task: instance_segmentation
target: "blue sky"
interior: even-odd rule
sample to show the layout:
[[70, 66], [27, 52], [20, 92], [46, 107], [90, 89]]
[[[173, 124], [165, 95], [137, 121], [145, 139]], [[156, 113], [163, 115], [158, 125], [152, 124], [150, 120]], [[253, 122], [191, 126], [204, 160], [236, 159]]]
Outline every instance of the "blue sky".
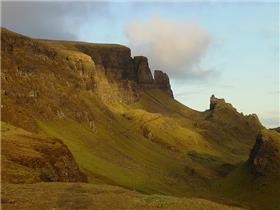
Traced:
[[[240, 2], [233, 3], [219, 2], [177, 2], [156, 2], [152, 3], [146, 2], [122, 2], [118, 3], [106, 2], [75, 3], [71, 6], [61, 3], [59, 7], [54, 3], [47, 6], [56, 8], [47, 11], [57, 11], [49, 22], [44, 24], [38, 18], [31, 28], [22, 27], [24, 18], [29, 22], [38, 16], [44, 17], [44, 6], [40, 6], [33, 15], [34, 5], [30, 6], [14, 4], [5, 6], [11, 11], [16, 11], [21, 10], [26, 15], [26, 10], [30, 10], [29, 17], [19, 17], [17, 21], [11, 21], [7, 12], [3, 19], [2, 25], [25, 34], [45, 38], [74, 39], [91, 42], [118, 43], [130, 46], [133, 55], [140, 53], [148, 56], [152, 69], [159, 68], [169, 73], [175, 98], [189, 107], [202, 111], [208, 108], [210, 95], [214, 94], [218, 97], [224, 98], [235, 106], [238, 110], [246, 114], [256, 113], [264, 124], [269, 127], [280, 126], [279, 101], [279, 3], [251, 2], [244, 3]], [[62, 23], [67, 27], [56, 26], [62, 33], [49, 34], [51, 28], [56, 32], [55, 24]], [[193, 48], [181, 47], [181, 46], [194, 44]], [[157, 35], [163, 44], [159, 44], [155, 38]], [[37, 23], [41, 27], [35, 27]]]

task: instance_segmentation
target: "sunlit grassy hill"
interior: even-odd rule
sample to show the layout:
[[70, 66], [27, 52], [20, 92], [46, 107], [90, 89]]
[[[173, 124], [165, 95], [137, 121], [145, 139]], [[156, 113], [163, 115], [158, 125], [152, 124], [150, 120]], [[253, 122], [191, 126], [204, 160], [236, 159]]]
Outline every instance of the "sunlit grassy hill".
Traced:
[[[164, 203], [183, 202], [179, 206], [183, 209], [190, 205], [188, 200], [177, 200], [177, 198], [161, 197], [161, 195], [204, 199], [189, 202], [198, 205], [197, 209], [218, 209], [211, 201], [234, 206], [239, 205], [247, 207], [255, 206], [256, 201], [250, 196], [238, 200], [237, 196], [238, 190], [231, 193], [230, 184], [239, 182], [238, 178], [233, 178], [236, 170], [248, 159], [250, 151], [254, 144], [256, 135], [263, 128], [255, 115], [244, 116], [223, 100], [212, 97], [209, 103], [211, 108], [201, 113], [185, 106], [173, 98], [167, 84], [158, 85], [157, 81], [150, 79], [150, 72], [147, 62], [142, 58], [132, 59], [129, 48], [119, 45], [106, 45], [75, 42], [41, 40], [29, 38], [1, 28], [2, 101], [1, 114], [6, 126], [19, 127], [35, 135], [45, 136], [41, 139], [57, 139], [67, 146], [82, 173], [86, 175], [89, 183], [85, 188], [93, 184], [113, 185], [142, 193], [160, 195], [158, 199]], [[157, 204], [157, 197], [140, 195], [140, 201]], [[120, 204], [120, 198], [116, 198], [116, 209], [123, 209]], [[176, 204], [172, 205], [169, 209], [176, 209]], [[138, 200], [134, 205], [139, 208]], [[17, 169], [12, 176], [17, 176]], [[4, 146], [3, 151], [10, 149]]]

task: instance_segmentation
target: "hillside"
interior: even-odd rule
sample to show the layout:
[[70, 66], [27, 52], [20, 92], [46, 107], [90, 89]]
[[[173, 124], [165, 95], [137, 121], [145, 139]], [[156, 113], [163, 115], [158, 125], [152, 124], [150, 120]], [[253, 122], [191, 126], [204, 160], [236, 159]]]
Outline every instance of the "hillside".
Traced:
[[247, 161], [241, 164], [230, 174], [225, 179], [214, 182], [220, 189], [224, 193], [224, 197], [228, 197], [245, 202], [255, 201], [250, 204], [253, 209], [264, 209], [275, 210], [280, 209], [280, 202], [279, 200], [280, 190], [280, 135], [276, 131], [262, 129], [256, 138], [256, 141], [251, 151]]
[[[112, 185], [120, 187], [140, 193], [182, 197], [206, 200], [197, 203], [218, 202], [214, 205], [237, 205], [247, 207], [255, 207], [256, 201], [250, 196], [244, 200], [220, 191], [221, 188], [214, 184], [226, 181], [248, 158], [250, 151], [254, 144], [256, 136], [263, 128], [256, 115], [245, 115], [238, 113], [232, 105], [214, 96], [210, 98], [210, 109], [203, 112], [199, 112], [185, 106], [174, 99], [167, 74], [160, 70], [153, 72], [149, 69], [148, 59], [142, 56], [131, 57], [130, 49], [124, 46], [64, 41], [57, 41], [33, 39], [2, 28], [1, 33], [1, 97], [2, 101], [1, 108], [2, 120], [6, 126], [28, 134], [22, 140], [21, 133], [11, 137], [16, 141], [21, 141], [32, 150], [33, 141], [24, 139], [40, 138], [43, 142], [56, 141], [72, 155], [77, 166], [73, 162], [70, 169], [85, 175], [86, 179], [73, 181], [86, 181], [90, 184], [81, 184], [82, 188], [91, 188], [96, 185]], [[12, 162], [18, 170], [11, 170], [9, 175], [2, 177], [2, 182], [7, 184], [6, 198], [21, 199], [22, 190], [17, 196], [9, 192], [14, 186], [8, 177], [19, 177], [18, 171], [22, 166], [7, 154], [13, 154], [13, 147], [2, 146], [2, 162], [6, 159]], [[35, 183], [46, 180], [30, 179], [30, 176], [36, 177], [38, 173], [35, 163], [28, 159], [29, 170], [20, 177], [22, 183]], [[9, 165], [2, 164], [2, 171], [6, 170]], [[36, 189], [38, 184], [32, 184], [29, 189]], [[117, 203], [121, 201], [116, 198], [116, 207], [122, 209]], [[208, 207], [207, 203], [205, 209], [217, 209]], [[59, 179], [46, 181], [64, 181]], [[60, 188], [67, 187], [67, 183]], [[61, 189], [51, 188], [55, 191]]]

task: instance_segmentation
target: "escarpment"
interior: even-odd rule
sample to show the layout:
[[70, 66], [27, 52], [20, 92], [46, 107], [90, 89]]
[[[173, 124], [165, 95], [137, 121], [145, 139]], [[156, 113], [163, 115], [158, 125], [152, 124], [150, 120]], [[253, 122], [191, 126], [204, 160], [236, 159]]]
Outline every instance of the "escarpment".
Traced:
[[167, 74], [159, 70], [154, 70], [154, 79], [150, 69], [147, 57], [143, 56], [137, 56], [131, 57], [131, 50], [125, 46], [119, 45], [106, 45], [96, 44], [92, 45], [88, 44], [78, 44], [74, 46], [84, 53], [90, 56], [94, 61], [96, 65], [101, 67], [106, 73], [110, 77], [119, 80], [130, 80], [137, 83], [139, 87], [146, 89], [152, 89], [157, 88], [163, 91], [173, 98], [173, 93], [170, 85], [169, 78]]
[[139, 93], [144, 90], [158, 89], [172, 97], [172, 91], [170, 87], [169, 80], [159, 82], [154, 79], [148, 64], [148, 59], [142, 56], [131, 57], [131, 53], [130, 49], [122, 45], [110, 44], [96, 44], [66, 41], [55, 41], [34, 39], [15, 33], [1, 27], [1, 53], [2, 57], [1, 61], [2, 67], [1, 78], [2, 88], [1, 92], [2, 96], [2, 119], [13, 124], [29, 130], [36, 130], [36, 119], [49, 120], [69, 118], [92, 125], [95, 120], [94, 114], [90, 110], [85, 102], [81, 99], [86, 92], [92, 96], [99, 98], [99, 106], [103, 106], [102, 103], [114, 103], [119, 102], [127, 104], [133, 103], [139, 99]]
[[76, 44], [75, 47], [82, 52], [90, 56], [95, 63], [97, 65], [103, 69], [107, 74], [114, 76], [115, 79], [120, 79], [137, 80], [137, 75], [134, 68], [133, 64], [133, 60], [131, 57], [131, 53], [130, 49], [124, 46], [120, 45], [98, 44], [93, 44], [83, 43], [85, 44], [79, 43], [81, 44]]

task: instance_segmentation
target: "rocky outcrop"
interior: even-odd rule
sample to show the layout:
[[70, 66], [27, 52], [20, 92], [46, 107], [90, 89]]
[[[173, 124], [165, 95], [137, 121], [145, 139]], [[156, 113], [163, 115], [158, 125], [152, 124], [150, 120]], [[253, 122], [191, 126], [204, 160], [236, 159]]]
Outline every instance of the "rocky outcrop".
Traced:
[[142, 56], [135, 56], [133, 60], [134, 62], [134, 67], [135, 71], [137, 74], [137, 80], [139, 84], [153, 84], [153, 77], [150, 69], [148, 63], [148, 59], [146, 57]]
[[[248, 154], [251, 148], [255, 141], [256, 136], [263, 127], [260, 122], [258, 118], [255, 114], [247, 115], [238, 112], [231, 104], [226, 102], [225, 99], [216, 98], [213, 94], [210, 98], [210, 108], [204, 112], [204, 118], [195, 125], [205, 130], [205, 134], [208, 139], [215, 139], [218, 144], [228, 144], [229, 148], [233, 147], [232, 141], [233, 142], [239, 141], [240, 145], [246, 145], [237, 149], [242, 152], [244, 156]], [[230, 152], [234, 150], [231, 148]]]
[[145, 88], [146, 89], [151, 89], [156, 88], [161, 90], [173, 98], [173, 93], [170, 85], [169, 78], [167, 74], [159, 70], [155, 70], [154, 73], [154, 79], [151, 72], [151, 71], [149, 67], [148, 60], [146, 57], [142, 56], [135, 56], [133, 60], [134, 62], [134, 68], [137, 75], [137, 81], [140, 86]]
[[235, 110], [231, 104], [227, 103], [226, 103], [224, 99], [219, 99], [214, 96], [216, 95], [212, 95], [210, 98], [210, 111], [211, 111], [224, 108], [230, 108]]
[[248, 162], [250, 172], [256, 177], [261, 176], [265, 176], [276, 175], [280, 177], [280, 134], [275, 131], [269, 130], [263, 130], [257, 135], [256, 140], [256, 142], [250, 153], [249, 159]]
[[114, 79], [120, 79], [137, 80], [137, 74], [135, 71], [133, 64], [133, 60], [131, 57], [131, 53], [130, 49], [124, 46], [115, 44], [94, 44], [84, 43], [80, 43], [75, 45], [76, 48], [82, 52], [88, 55], [92, 58], [96, 65], [98, 65], [105, 70], [107, 74], [110, 74], [116, 78]]
[[41, 136], [33, 134], [22, 129], [17, 128], [2, 122], [1, 130], [2, 138], [1, 136], [2, 150], [1, 159], [2, 183], [24, 183], [47, 182], [87, 182], [87, 178], [80, 170], [73, 156], [65, 144], [61, 141], [57, 139], [51, 139]]
[[157, 87], [165, 92], [173, 98], [173, 93], [171, 89], [169, 78], [167, 74], [159, 70], [155, 70], [154, 73], [154, 82]]
[[251, 127], [254, 128], [259, 128], [259, 129], [263, 127], [260, 122], [257, 115], [255, 114], [244, 115], [243, 113], [239, 113], [232, 105], [232, 104], [226, 102], [225, 99], [220, 99], [215, 97], [215, 95], [212, 95], [210, 98], [210, 110], [209, 108], [210, 113], [210, 117], [213, 117], [214, 115], [217, 117], [221, 116], [222, 114], [224, 119], [228, 117], [229, 118], [232, 120], [241, 121], [245, 123], [246, 121], [246, 125]]

